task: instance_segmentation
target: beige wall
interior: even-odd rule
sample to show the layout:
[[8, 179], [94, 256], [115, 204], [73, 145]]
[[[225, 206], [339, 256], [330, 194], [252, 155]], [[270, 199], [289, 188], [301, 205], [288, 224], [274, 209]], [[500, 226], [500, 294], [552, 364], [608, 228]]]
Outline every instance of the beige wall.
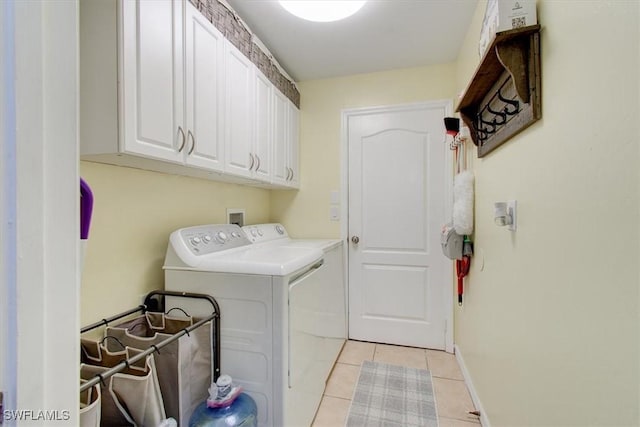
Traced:
[[[466, 287], [464, 308], [456, 310], [456, 339], [491, 426], [639, 425], [639, 277], [638, 273], [639, 203], [638, 146], [639, 142], [639, 2], [633, 1], [538, 1], [538, 12], [541, 25], [543, 119], [483, 159], [475, 159], [476, 192], [475, 213], [475, 255]], [[458, 89], [464, 88], [477, 63], [477, 43], [483, 8], [481, 3], [458, 64]], [[492, 203], [509, 199], [518, 199], [518, 230], [514, 234], [493, 224]]]
[[269, 218], [269, 191], [249, 187], [87, 162], [81, 162], [80, 173], [92, 188], [95, 200], [93, 216], [82, 277], [81, 300], [81, 324], [85, 325], [141, 304], [140, 296], [152, 290], [164, 288], [164, 276], [162, 267], [170, 233], [179, 228], [192, 225], [212, 223], [226, 223], [226, 208], [246, 208], [246, 222], [267, 222]]
[[333, 238], [340, 237], [340, 222], [329, 221], [330, 195], [331, 190], [341, 190], [340, 168], [341, 164], [341, 110], [350, 108], [398, 104], [432, 100], [453, 99], [455, 91], [455, 83], [452, 77], [455, 73], [454, 63], [436, 66], [406, 69], [330, 79], [302, 82], [298, 84], [301, 95], [301, 141], [300, 154], [301, 188], [299, 192], [274, 191], [271, 200], [271, 218], [285, 224], [290, 234], [296, 237], [322, 237]]

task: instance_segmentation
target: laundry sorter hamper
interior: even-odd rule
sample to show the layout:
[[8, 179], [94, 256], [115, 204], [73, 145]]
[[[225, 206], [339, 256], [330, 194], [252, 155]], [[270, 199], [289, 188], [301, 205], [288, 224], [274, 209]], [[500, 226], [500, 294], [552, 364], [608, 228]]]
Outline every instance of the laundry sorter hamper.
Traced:
[[[187, 426], [192, 412], [208, 395], [208, 388], [220, 375], [220, 309], [215, 299], [208, 295], [166, 291], [153, 291], [146, 296], [144, 305], [93, 324], [82, 329], [82, 333], [105, 325], [103, 340], [81, 339], [81, 378], [85, 381], [81, 386], [82, 393], [99, 383], [101, 395], [100, 413], [100, 426], [157, 425], [165, 418], [174, 418], [180, 426]], [[166, 297], [190, 298], [203, 299], [209, 302], [213, 310], [209, 317], [195, 318], [179, 308], [164, 313], [164, 301]], [[94, 427], [93, 420], [85, 424]]]

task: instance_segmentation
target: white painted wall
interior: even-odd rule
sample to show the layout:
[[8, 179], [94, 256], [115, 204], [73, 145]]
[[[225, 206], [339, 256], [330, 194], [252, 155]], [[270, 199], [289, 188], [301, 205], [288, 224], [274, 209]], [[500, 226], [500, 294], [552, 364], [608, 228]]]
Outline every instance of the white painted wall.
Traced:
[[[476, 176], [475, 229], [476, 254], [465, 289], [465, 307], [456, 310], [456, 339], [484, 409], [486, 418], [492, 426], [640, 425], [639, 402], [639, 253], [640, 202], [639, 185], [640, 105], [639, 78], [640, 4], [636, 1], [542, 1], [538, 1], [538, 14], [542, 27], [542, 120], [484, 158], [473, 161]], [[477, 45], [484, 5], [481, 1], [458, 64], [458, 90], [464, 89], [478, 62]], [[518, 199], [518, 229], [515, 234], [494, 225], [492, 204], [509, 199]], [[484, 271], [479, 269], [484, 257]]]

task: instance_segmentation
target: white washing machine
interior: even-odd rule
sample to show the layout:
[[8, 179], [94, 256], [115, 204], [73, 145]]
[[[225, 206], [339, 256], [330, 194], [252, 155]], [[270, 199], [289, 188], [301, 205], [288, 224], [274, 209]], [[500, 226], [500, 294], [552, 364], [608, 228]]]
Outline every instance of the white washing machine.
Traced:
[[[324, 253], [320, 248], [298, 247], [274, 247], [253, 245], [238, 225], [199, 225], [178, 230], [171, 234], [164, 265], [166, 290], [195, 292], [212, 295], [221, 307], [221, 373], [231, 375], [256, 402], [258, 409], [258, 425], [263, 426], [310, 426], [323, 394], [326, 378], [323, 367], [316, 363], [310, 352], [308, 334], [301, 334], [300, 330], [322, 332], [321, 319], [329, 317], [316, 314], [325, 309], [317, 306], [318, 293], [322, 291], [321, 280], [325, 270]], [[205, 315], [208, 309], [196, 301], [186, 308], [193, 315]], [[167, 301], [167, 309], [172, 307], [171, 301]]]
[[[309, 358], [306, 364], [316, 366], [326, 380], [330, 374], [333, 367], [347, 338], [347, 294], [344, 263], [343, 242], [339, 239], [297, 239], [291, 238], [283, 225], [278, 223], [247, 225], [243, 229], [248, 238], [258, 247], [303, 248], [319, 249], [323, 251], [324, 265], [316, 280], [318, 290], [311, 293], [316, 299], [309, 312], [300, 313], [301, 321], [294, 321], [294, 330], [306, 340], [309, 351], [304, 355]], [[300, 307], [310, 308], [310, 304], [301, 304]]]

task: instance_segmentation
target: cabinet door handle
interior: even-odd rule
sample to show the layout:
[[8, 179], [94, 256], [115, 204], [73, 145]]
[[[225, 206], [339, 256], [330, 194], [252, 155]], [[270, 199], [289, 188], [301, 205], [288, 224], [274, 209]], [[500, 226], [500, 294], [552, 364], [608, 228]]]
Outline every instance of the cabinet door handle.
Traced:
[[192, 141], [191, 149], [190, 149], [188, 153], [190, 156], [193, 152], [195, 148], [196, 143], [195, 138], [190, 129], [188, 132], [188, 137], [190, 137]]
[[260, 168], [260, 164], [261, 162], [259, 157], [256, 153], [255, 157], [257, 160], [257, 164], [255, 170], [256, 171], [258, 171]]
[[254, 155], [252, 153], [248, 153], [250, 154], [250, 163], [249, 170], [251, 171], [253, 168], [255, 162]]
[[284, 180], [289, 181], [290, 179], [290, 168], [286, 167], [287, 174], [286, 175], [286, 179]]
[[181, 152], [184, 148], [186, 143], [186, 139], [185, 134], [181, 126], [178, 127], [178, 132], [181, 134], [182, 138], [182, 142], [178, 150], [178, 152]]

